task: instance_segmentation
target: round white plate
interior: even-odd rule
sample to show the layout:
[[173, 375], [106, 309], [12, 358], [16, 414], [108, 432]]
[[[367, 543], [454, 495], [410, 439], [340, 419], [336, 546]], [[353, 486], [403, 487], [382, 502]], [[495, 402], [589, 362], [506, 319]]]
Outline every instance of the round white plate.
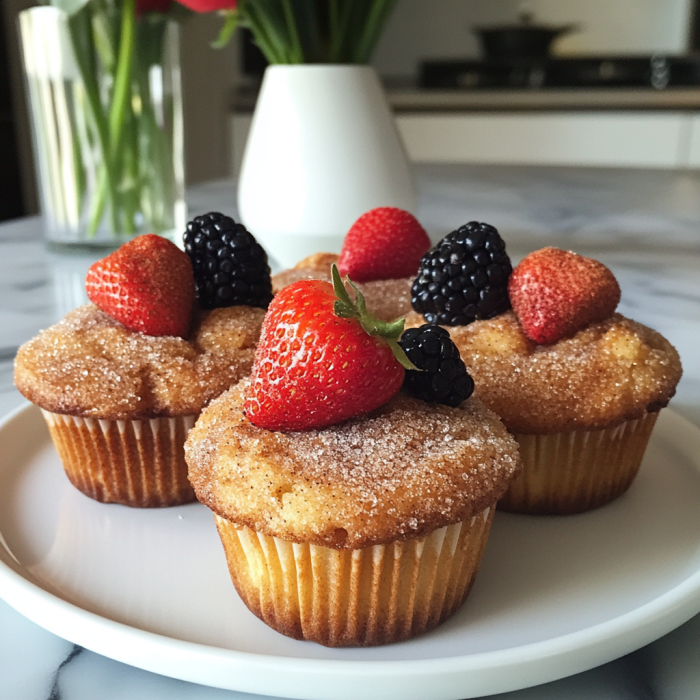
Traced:
[[231, 584], [210, 511], [198, 504], [162, 510], [140, 510], [92, 502], [67, 482], [38, 409], [27, 407], [10, 416], [0, 428], [0, 596], [33, 621], [56, 634], [102, 654], [151, 671], [207, 685], [275, 696], [311, 699], [452, 700], [523, 688], [583, 671], [639, 648], [682, 624], [700, 609], [700, 430], [668, 410], [661, 414], [641, 471], [631, 490], [615, 503], [588, 514], [561, 518], [519, 516], [497, 513], [482, 568], [468, 600], [459, 613], [433, 632], [405, 643], [365, 649], [331, 649], [286, 638], [274, 632], [246, 610]]

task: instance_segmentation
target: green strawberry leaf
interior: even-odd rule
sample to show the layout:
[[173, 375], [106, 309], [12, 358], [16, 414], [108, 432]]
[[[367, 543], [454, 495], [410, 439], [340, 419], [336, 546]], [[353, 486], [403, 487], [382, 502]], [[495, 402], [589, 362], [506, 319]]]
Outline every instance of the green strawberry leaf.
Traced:
[[331, 267], [331, 275], [333, 287], [337, 298], [334, 304], [334, 314], [340, 318], [349, 318], [357, 320], [368, 335], [382, 337], [388, 344], [398, 362], [406, 369], [420, 371], [408, 358], [398, 342], [404, 328], [405, 319], [401, 318], [389, 322], [381, 320], [367, 311], [364, 297], [360, 290], [350, 279], [346, 277], [347, 282], [355, 293], [355, 300], [352, 299], [335, 263]]

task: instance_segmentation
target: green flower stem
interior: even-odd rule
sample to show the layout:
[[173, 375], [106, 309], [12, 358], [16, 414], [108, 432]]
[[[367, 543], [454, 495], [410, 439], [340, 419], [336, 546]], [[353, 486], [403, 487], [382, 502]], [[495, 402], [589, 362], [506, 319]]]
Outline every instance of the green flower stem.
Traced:
[[86, 99], [96, 128], [99, 144], [103, 157], [103, 163], [98, 182], [98, 190], [94, 199], [88, 225], [88, 235], [94, 236], [101, 220], [107, 192], [113, 193], [115, 189], [116, 179], [110, 154], [109, 126], [103, 110], [100, 98], [92, 52], [91, 44], [85, 45], [91, 36], [90, 25], [90, 10], [88, 6], [81, 11], [72, 16], [68, 22], [69, 30], [76, 60], [85, 88]]
[[276, 33], [264, 15], [259, 15], [257, 9], [246, 3], [246, 23], [250, 28], [253, 33], [256, 42], [270, 63], [275, 64], [281, 64], [290, 63], [285, 58], [285, 52], [284, 43]]
[[135, 0], [123, 0], [120, 42], [113, 96], [109, 116], [109, 121], [112, 150], [113, 155], [119, 152], [120, 142], [123, 130], [127, 105], [131, 98], [130, 86], [134, 49], [135, 27]]
[[91, 238], [95, 236], [103, 215], [107, 197], [107, 193], [110, 192], [110, 208], [112, 216], [112, 226], [116, 233], [118, 226], [118, 217], [116, 187], [108, 182], [109, 179], [107, 161], [103, 150], [103, 162], [99, 174], [95, 193], [92, 201], [91, 212], [89, 217], [88, 230], [88, 234]]
[[293, 9], [290, 0], [282, 0], [283, 8], [287, 25], [287, 29], [291, 40], [290, 55], [292, 59], [291, 63], [303, 63], [304, 59], [304, 52], [300, 40]]
[[369, 15], [366, 19], [363, 30], [358, 43], [356, 44], [353, 58], [355, 63], [364, 63], [368, 62], [386, 21], [393, 10], [396, 0], [375, 0], [371, 7]]
[[[238, 22], [251, 29], [256, 43], [271, 64], [291, 64], [317, 62], [326, 63], [368, 63], [385, 24], [397, 0], [240, 0], [237, 7]], [[215, 46], [221, 47], [231, 32], [233, 24], [223, 29]]]
[[122, 198], [123, 196], [123, 232], [132, 235], [135, 231], [135, 215], [139, 207], [139, 190], [138, 157], [139, 150], [138, 137], [138, 129], [135, 115], [129, 112], [122, 129], [123, 173], [124, 171]]
[[352, 12], [352, 4], [346, 0], [341, 4], [341, 0], [330, 0], [329, 13], [329, 32], [330, 36], [329, 59], [332, 63], [340, 63], [344, 62], [343, 50], [348, 38], [348, 28]]

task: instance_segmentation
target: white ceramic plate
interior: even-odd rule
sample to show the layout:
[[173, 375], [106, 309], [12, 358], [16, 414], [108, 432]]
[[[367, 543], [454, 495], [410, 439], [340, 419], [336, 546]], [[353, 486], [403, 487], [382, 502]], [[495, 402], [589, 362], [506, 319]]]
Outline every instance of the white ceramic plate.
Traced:
[[369, 649], [329, 649], [280, 636], [249, 613], [233, 590], [210, 512], [198, 504], [162, 510], [139, 510], [93, 502], [74, 489], [65, 477], [38, 410], [29, 406], [10, 416], [0, 428], [0, 595], [25, 616], [56, 634], [109, 657], [162, 674], [218, 687], [276, 696], [312, 699], [451, 700], [522, 688], [583, 671], [639, 648], [675, 628], [700, 610], [700, 430], [668, 410], [661, 415], [638, 479], [628, 493], [616, 502], [592, 513], [564, 518], [540, 518], [497, 513], [481, 571], [465, 606], [456, 616], [430, 634], [404, 643]]

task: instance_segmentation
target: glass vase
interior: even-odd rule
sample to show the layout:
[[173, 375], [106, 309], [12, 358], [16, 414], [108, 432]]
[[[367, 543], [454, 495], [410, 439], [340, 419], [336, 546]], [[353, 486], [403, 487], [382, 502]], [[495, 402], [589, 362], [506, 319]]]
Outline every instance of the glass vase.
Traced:
[[116, 246], [140, 233], [157, 233], [173, 239], [180, 237], [185, 225], [182, 106], [180, 80], [178, 26], [159, 15], [136, 16], [131, 5], [131, 16], [120, 13], [119, 3], [108, 0], [90, 0], [80, 11], [70, 16], [53, 6], [35, 7], [20, 13], [20, 29], [32, 124], [35, 165], [47, 239], [54, 243]]

